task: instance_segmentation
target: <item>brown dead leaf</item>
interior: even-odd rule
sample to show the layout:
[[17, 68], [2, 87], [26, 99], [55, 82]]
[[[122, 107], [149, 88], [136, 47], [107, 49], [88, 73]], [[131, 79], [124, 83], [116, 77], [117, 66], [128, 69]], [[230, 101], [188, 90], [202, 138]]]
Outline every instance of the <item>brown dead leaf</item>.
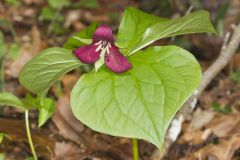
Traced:
[[231, 132], [236, 126], [240, 121], [240, 114], [236, 114], [234, 113], [232, 114], [224, 115], [224, 116], [221, 114], [219, 114], [216, 116], [214, 118], [206, 127], [212, 130], [212, 131], [216, 136], [220, 137], [224, 137], [228, 136]]
[[43, 0], [24, 0], [24, 3], [28, 5], [42, 5], [46, 2]]
[[17, 78], [22, 68], [26, 63], [28, 61], [34, 56], [38, 54], [42, 49], [46, 48], [47, 45], [41, 39], [40, 32], [37, 27], [38, 26], [33, 26], [32, 31], [32, 43], [25, 43], [21, 45], [21, 47], [20, 51], [19, 56], [16, 60], [12, 61], [10, 60], [6, 66], [6, 74], [12, 77], [13, 77]]
[[235, 136], [228, 139], [224, 139], [220, 140], [219, 144], [215, 145], [214, 144], [210, 144], [203, 148], [197, 152], [194, 153], [192, 157], [186, 158], [186, 160], [197, 160], [201, 159], [222, 160], [230, 160], [233, 158], [234, 154], [240, 147], [240, 137], [235, 137]]
[[89, 22], [109, 22], [110, 20], [109, 16], [106, 14], [101, 14], [95, 15], [91, 12], [87, 11], [85, 12], [84, 13], [83, 18]]
[[74, 23], [73, 21], [73, 25], [72, 23], [74, 30], [79, 31], [85, 28], [86, 27], [83, 23], [79, 21], [75, 21]]
[[224, 29], [227, 31], [232, 31], [232, 27], [231, 24], [237, 24], [239, 22], [240, 16], [240, 1], [238, 0], [229, 0], [230, 4], [229, 9], [229, 11], [225, 17], [223, 22], [224, 26]]
[[[7, 134], [10, 138], [11, 142], [15, 143], [14, 142], [22, 144], [22, 143], [27, 144], [27, 149], [29, 152], [30, 154], [30, 149], [28, 145], [28, 142], [25, 128], [24, 121], [25, 120], [0, 118], [0, 132], [7, 133]], [[54, 145], [54, 141], [48, 137], [49, 133], [45, 133], [42, 129], [40, 133], [40, 131], [35, 129], [31, 129], [31, 131], [33, 139], [34, 144], [39, 156], [41, 156], [49, 158], [53, 155]], [[15, 144], [11, 144], [9, 145], [13, 145]], [[6, 148], [8, 147], [4, 147], [2, 148]]]
[[37, 13], [37, 10], [33, 8], [23, 8], [22, 10], [24, 18], [25, 17], [32, 18], [36, 17]]
[[67, 74], [65, 75], [60, 79], [62, 86], [60, 86], [61, 88], [60, 87], [59, 89], [59, 84], [55, 83], [57, 84], [54, 84], [51, 90], [54, 94], [54, 95], [59, 96], [61, 95], [59, 94], [68, 94], [68, 95], [70, 94], [72, 89], [78, 80], [80, 76], [78, 72], [76, 72], [72, 74]]
[[209, 109], [212, 103], [216, 100], [217, 96], [213, 90], [212, 90], [209, 92], [204, 91], [202, 95], [199, 100], [200, 103], [202, 108], [207, 109]]
[[75, 118], [72, 112], [70, 106], [69, 97], [70, 96], [66, 95], [61, 98], [58, 101], [56, 110], [53, 116], [53, 121], [59, 130], [60, 134], [64, 136], [65, 138], [70, 139], [75, 142], [77, 142], [81, 141], [81, 136], [79, 136], [83, 130], [84, 128], [82, 123]]
[[222, 43], [222, 39], [220, 37], [214, 36], [216, 37], [210, 36], [196, 35], [193, 35], [189, 36], [190, 40], [193, 44], [195, 46], [202, 49], [203, 50], [203, 54], [201, 54], [201, 57], [208, 60], [212, 60], [217, 57], [219, 52], [221, 48]]
[[70, 94], [71, 91], [74, 86], [78, 80], [80, 76], [78, 73], [74, 73], [76, 74], [69, 74], [65, 75], [62, 79], [63, 89], [64, 89], [64, 93]]
[[54, 160], [82, 160], [85, 154], [84, 151], [83, 151], [76, 145], [72, 143], [68, 143], [62, 142], [60, 143], [56, 143], [55, 148], [55, 156], [51, 159]]
[[189, 142], [191, 142], [193, 144], [199, 144], [203, 142], [202, 138], [202, 134], [203, 134], [201, 130], [200, 129], [193, 131], [189, 131], [185, 132], [183, 136], [181, 137], [183, 141], [182, 143]]
[[[197, 109], [194, 113], [192, 118], [190, 122], [190, 124], [185, 124], [188, 125], [184, 127], [183, 130], [183, 134], [179, 140], [178, 141], [178, 142], [183, 143], [190, 142], [188, 143], [195, 144], [199, 144], [203, 142], [208, 137], [205, 137], [211, 135], [206, 133], [201, 129], [212, 120], [215, 114], [216, 113], [210, 110], [203, 110], [199, 108], [197, 108]], [[204, 136], [203, 134], [204, 132]]]
[[210, 110], [203, 110], [199, 108], [197, 108], [197, 109], [194, 113], [188, 128], [189, 131], [194, 131], [194, 130], [202, 128], [204, 126], [212, 120], [215, 115], [215, 112], [214, 112]]
[[237, 53], [233, 55], [232, 62], [233, 69], [236, 70], [240, 69], [240, 53]]
[[74, 22], [79, 21], [80, 18], [83, 13], [82, 10], [78, 10], [80, 9], [76, 10], [72, 10], [67, 13], [64, 25], [66, 29], [67, 28], [70, 27]]

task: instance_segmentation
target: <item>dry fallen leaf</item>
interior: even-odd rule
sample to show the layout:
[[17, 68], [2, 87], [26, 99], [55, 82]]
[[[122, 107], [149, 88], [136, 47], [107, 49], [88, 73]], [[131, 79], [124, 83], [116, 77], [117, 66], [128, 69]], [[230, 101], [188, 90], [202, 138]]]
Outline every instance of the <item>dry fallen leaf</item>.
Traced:
[[57, 142], [55, 146], [55, 156], [51, 159], [54, 160], [79, 160], [83, 159], [84, 155], [84, 152], [82, 151], [81, 150], [78, 146], [72, 143], [58, 142]]
[[70, 27], [74, 22], [79, 21], [79, 19], [80, 19], [82, 14], [83, 14], [82, 10], [78, 10], [80, 9], [76, 10], [72, 10], [67, 13], [64, 25], [65, 29], [66, 28]]
[[[7, 144], [9, 145], [13, 145], [20, 144], [18, 145], [25, 144], [26, 144], [25, 149], [20, 149], [20, 151], [24, 150], [28, 150], [29, 154], [30, 153], [30, 149], [28, 145], [28, 142], [24, 123], [24, 120], [14, 119], [0, 118], [0, 132], [7, 133], [7, 134], [10, 138], [10, 141], [14, 144]], [[32, 127], [31, 132], [32, 136], [35, 147], [37, 152], [39, 156], [45, 157], [49, 159], [53, 154], [54, 148], [54, 144], [55, 142], [49, 137], [49, 133], [47, 132], [46, 134], [42, 129], [41, 131], [36, 129], [33, 129]], [[12, 146], [11, 148], [11, 152], [14, 152]], [[4, 146], [3, 149], [8, 148], [7, 146]], [[19, 154], [15, 154], [13, 155], [17, 155]]]
[[[206, 133], [202, 130], [203, 127], [211, 121], [216, 113], [210, 110], [203, 110], [199, 108], [197, 108], [197, 109], [194, 113], [189, 124], [185, 127], [184, 126], [183, 134], [179, 140], [177, 140], [181, 143], [184, 143], [189, 142], [193, 144], [199, 144], [201, 143], [208, 138], [207, 136], [211, 135]], [[203, 134], [204, 132], [204, 136]]]
[[83, 18], [89, 22], [109, 22], [110, 20], [109, 16], [106, 14], [101, 14], [95, 15], [91, 12], [87, 11], [85, 12], [84, 13]]
[[30, 44], [29, 42], [27, 43], [21, 44], [21, 48], [20, 49], [18, 58], [13, 61], [10, 60], [6, 65], [6, 71], [5, 71], [7, 75], [17, 78], [22, 68], [25, 64], [28, 61], [33, 57], [38, 54], [41, 50], [47, 47], [46, 43], [45, 43], [41, 40], [41, 36], [40, 32], [36, 26], [33, 26], [32, 31], [32, 41]]
[[186, 160], [202, 160], [206, 159], [217, 160], [230, 160], [233, 158], [234, 154], [240, 147], [240, 137], [236, 137], [234, 136], [228, 139], [221, 139], [217, 145], [211, 144], [208, 145], [203, 148], [197, 152], [194, 153], [192, 157], [191, 155], [188, 159], [187, 157]]
[[232, 62], [232, 66], [234, 70], [236, 70], [240, 69], [240, 53], [237, 53], [233, 55]]
[[220, 137], [224, 137], [228, 136], [231, 132], [236, 126], [240, 121], [240, 114], [233, 113], [233, 114], [224, 115], [220, 114], [219, 114], [216, 116], [214, 118], [206, 127], [212, 130], [212, 131], [216, 136]]
[[65, 138], [70, 139], [75, 142], [77, 142], [81, 141], [81, 137], [80, 135], [84, 128], [82, 123], [75, 118], [71, 110], [70, 106], [69, 97], [68, 95], [65, 95], [58, 100], [58, 101], [56, 110], [52, 118], [53, 120], [53, 121], [59, 130], [60, 134], [64, 136]]
[[43, 0], [24, 0], [24, 2], [28, 5], [42, 5], [46, 2]]
[[70, 94], [72, 89], [80, 77], [81, 76], [77, 73], [73, 74], [68, 74], [63, 77], [62, 80], [63, 87], [64, 93]]
[[202, 128], [204, 126], [212, 120], [215, 115], [215, 112], [214, 112], [210, 110], [203, 110], [199, 108], [198, 107], [196, 111], [195, 111], [191, 120], [191, 123], [189, 124], [188, 131], [194, 131], [194, 130]]
[[183, 142], [191, 142], [193, 144], [200, 144], [202, 141], [202, 134], [203, 134], [201, 130], [197, 129], [199, 130], [185, 132], [183, 136], [182, 135]]

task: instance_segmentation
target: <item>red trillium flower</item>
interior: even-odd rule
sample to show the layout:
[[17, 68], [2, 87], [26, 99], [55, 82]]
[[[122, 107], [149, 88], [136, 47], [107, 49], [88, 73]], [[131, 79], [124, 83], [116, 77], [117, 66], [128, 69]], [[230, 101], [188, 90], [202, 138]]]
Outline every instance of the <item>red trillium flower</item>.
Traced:
[[93, 35], [92, 40], [92, 44], [80, 47], [73, 51], [73, 52], [78, 58], [81, 62], [88, 64], [95, 63], [95, 70], [97, 70], [105, 63], [107, 67], [111, 70], [116, 73], [122, 73], [132, 68], [132, 66], [128, 61], [128, 60], [125, 56], [120, 53], [119, 48], [114, 45], [114, 39], [111, 28], [109, 27], [104, 25], [99, 27], [98, 27]]

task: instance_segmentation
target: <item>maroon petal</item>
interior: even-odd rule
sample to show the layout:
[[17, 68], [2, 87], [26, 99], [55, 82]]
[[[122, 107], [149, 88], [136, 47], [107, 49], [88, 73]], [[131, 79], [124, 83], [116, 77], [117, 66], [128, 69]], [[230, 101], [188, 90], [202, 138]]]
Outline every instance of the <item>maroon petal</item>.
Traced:
[[97, 42], [101, 40], [109, 42], [113, 44], [114, 43], [114, 39], [113, 34], [111, 28], [105, 25], [101, 25], [103, 26], [99, 26], [96, 30], [93, 36], [93, 42]]
[[73, 52], [81, 62], [88, 64], [95, 63], [100, 57], [100, 52], [97, 52], [96, 50], [97, 46], [93, 44], [91, 45], [83, 46], [79, 48], [78, 48], [75, 50]]
[[132, 68], [132, 66], [128, 61], [128, 60], [125, 56], [120, 53], [118, 48], [114, 46], [113, 46], [108, 50], [111, 52], [107, 53], [106, 52], [105, 59], [105, 63], [107, 67], [111, 70], [116, 73], [121, 73], [125, 72], [130, 69]]

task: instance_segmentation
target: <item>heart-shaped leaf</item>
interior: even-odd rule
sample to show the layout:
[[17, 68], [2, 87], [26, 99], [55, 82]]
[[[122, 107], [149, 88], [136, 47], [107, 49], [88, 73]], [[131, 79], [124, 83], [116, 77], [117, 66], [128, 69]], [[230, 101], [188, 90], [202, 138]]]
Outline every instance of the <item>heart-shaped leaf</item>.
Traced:
[[205, 32], [216, 33], [211, 23], [208, 12], [203, 10], [194, 12], [182, 17], [178, 19], [161, 19], [133, 8], [126, 9], [122, 20], [120, 25], [119, 30], [117, 37], [117, 43], [120, 48], [124, 48], [122, 50], [124, 54], [129, 55], [141, 49], [159, 39], [180, 35], [194, 33], [201, 33]]
[[27, 63], [22, 70], [19, 77], [20, 83], [32, 92], [38, 94], [42, 94], [48, 90], [53, 83], [57, 80], [63, 75], [72, 70], [82, 65], [78, 59], [73, 55], [71, 50], [66, 49], [62, 48], [54, 47], [55, 48], [50, 48], [43, 51]]
[[163, 47], [154, 47], [140, 52], [129, 57], [131, 63], [134, 67], [126, 73], [122, 74], [115, 74], [109, 71], [105, 67], [96, 73], [89, 73], [82, 76], [73, 89], [71, 95], [71, 106], [74, 114], [78, 119], [91, 128], [96, 131], [116, 136], [136, 138], [147, 140], [161, 148], [167, 128], [175, 114], [192, 93], [199, 83], [201, 76], [200, 67], [195, 58], [187, 51], [175, 46], [167, 46]]
[[18, 108], [25, 109], [23, 110], [27, 109], [27, 108], [19, 98], [14, 95], [10, 93], [0, 93], [0, 105], [5, 105]]

